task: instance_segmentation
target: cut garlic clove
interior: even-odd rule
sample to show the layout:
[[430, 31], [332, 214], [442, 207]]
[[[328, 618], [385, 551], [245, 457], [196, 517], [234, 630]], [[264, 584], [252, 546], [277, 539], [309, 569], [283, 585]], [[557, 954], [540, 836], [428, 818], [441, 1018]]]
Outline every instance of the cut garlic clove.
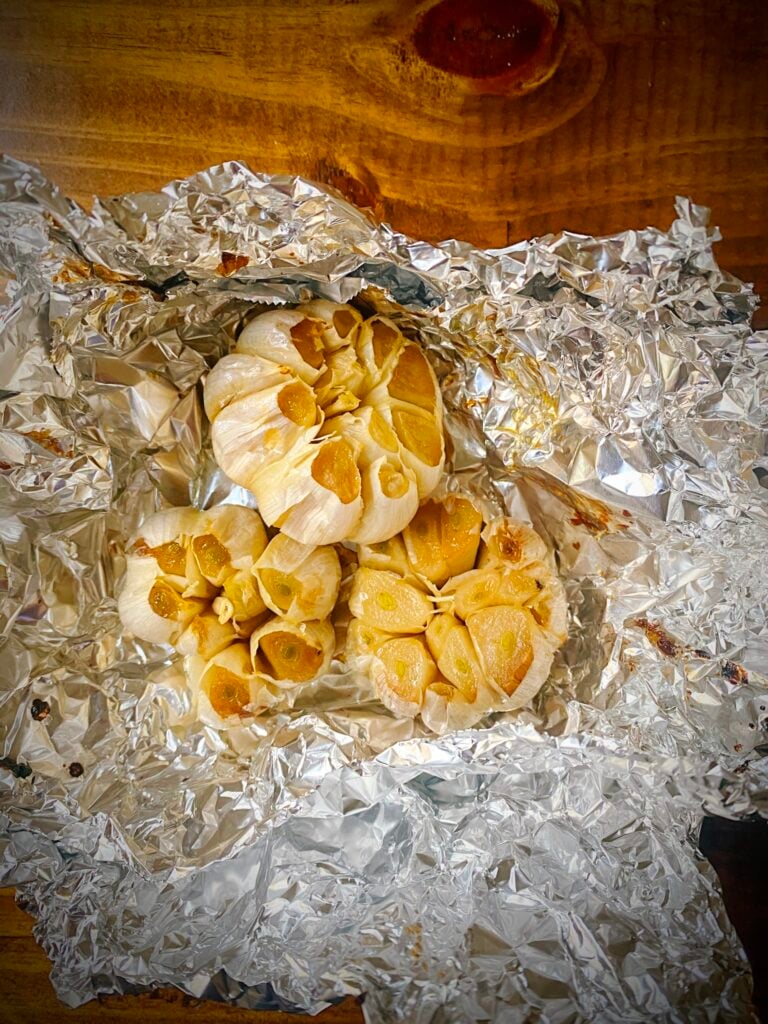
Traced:
[[249, 322], [238, 337], [235, 352], [257, 356], [291, 368], [305, 383], [312, 384], [320, 377], [324, 368], [323, 337], [325, 326], [321, 320], [307, 316], [295, 309], [278, 309], [263, 313]]
[[369, 387], [375, 385], [389, 370], [406, 340], [397, 326], [386, 317], [378, 315], [363, 322], [360, 327], [357, 339], [357, 350], [360, 361], [365, 369]]
[[437, 585], [445, 583], [448, 579], [472, 569], [477, 555], [483, 516], [469, 500], [451, 495], [439, 501], [429, 500], [422, 505], [410, 523], [402, 532], [411, 568]]
[[407, 342], [393, 360], [389, 372], [385, 374], [386, 388], [389, 395], [396, 403], [404, 403], [422, 408], [432, 414], [441, 406], [439, 389], [435, 373], [420, 346], [412, 342]]
[[338, 416], [326, 421], [321, 430], [322, 436], [338, 436], [348, 441], [358, 453], [358, 463], [362, 469], [383, 458], [396, 459], [399, 452], [399, 445], [393, 430], [377, 410], [369, 406], [364, 406], [354, 411]]
[[390, 538], [401, 531], [410, 520], [417, 509], [419, 499], [416, 484], [412, 474], [396, 461], [383, 457], [362, 471], [363, 514], [358, 525], [348, 539], [359, 544], [373, 543]]
[[231, 623], [221, 623], [216, 615], [212, 612], [204, 612], [193, 618], [176, 643], [177, 650], [184, 655], [198, 655], [207, 661], [236, 640], [236, 635]]
[[292, 383], [299, 379], [287, 367], [259, 357], [240, 353], [234, 353], [220, 359], [206, 377], [204, 388], [204, 407], [209, 420], [213, 421], [225, 407], [234, 401], [255, 393]]
[[185, 598], [167, 581], [158, 575], [155, 560], [136, 557], [128, 559], [125, 577], [118, 601], [118, 611], [124, 627], [143, 640], [158, 643], [174, 643], [192, 619], [205, 609], [207, 601], [195, 598]]
[[507, 605], [521, 607], [539, 595], [544, 586], [535, 577], [521, 571], [506, 569], [502, 566], [496, 565], [471, 571], [451, 581], [441, 593], [454, 593], [453, 609], [455, 614], [464, 619], [473, 612], [490, 606]]
[[376, 652], [381, 645], [389, 640], [393, 639], [392, 635], [368, 625], [359, 619], [352, 619], [347, 629], [346, 646], [347, 661], [354, 667], [362, 667], [368, 657]]
[[253, 480], [251, 489], [256, 496], [262, 516], [268, 524], [276, 526], [292, 539], [309, 544], [332, 544], [346, 539], [354, 530], [362, 514], [361, 480], [353, 449], [345, 440], [331, 437], [295, 450], [279, 477], [271, 472], [261, 473]]
[[250, 652], [254, 667], [277, 685], [307, 683], [326, 673], [330, 666], [335, 647], [335, 635], [333, 627], [327, 620], [297, 623], [291, 623], [279, 617], [252, 633], [250, 644]]
[[262, 599], [272, 611], [291, 621], [302, 621], [324, 619], [330, 615], [337, 601], [341, 579], [341, 566], [337, 552], [330, 546], [313, 547], [293, 540], [284, 534], [279, 534], [270, 541], [254, 569]]
[[483, 675], [467, 628], [451, 614], [439, 614], [432, 619], [426, 630], [426, 638], [428, 646], [440, 672], [468, 703], [475, 701], [483, 685]]
[[303, 382], [295, 380], [236, 400], [227, 405], [211, 424], [211, 440], [216, 461], [233, 481], [250, 489], [255, 476], [286, 458], [293, 449], [312, 440], [320, 430], [321, 416], [311, 389]]
[[537, 637], [535, 622], [527, 611], [509, 606], [493, 606], [472, 613], [467, 617], [466, 625], [473, 642], [480, 664], [487, 678], [507, 696], [511, 696], [524, 680], [532, 665], [534, 657], [534, 641]]
[[267, 536], [261, 517], [254, 509], [232, 505], [222, 505], [200, 513], [198, 523], [190, 545], [198, 570], [211, 583], [218, 587], [223, 586], [227, 578], [241, 569], [249, 569], [267, 547]]
[[396, 715], [406, 717], [414, 717], [420, 712], [425, 690], [437, 677], [437, 669], [422, 636], [412, 636], [394, 638], [382, 644], [371, 659], [370, 676], [377, 695], [384, 705]]
[[206, 662], [199, 658], [186, 658], [188, 677], [193, 689], [197, 693], [198, 715], [202, 721], [219, 728], [247, 725], [249, 720], [277, 703], [278, 697], [266, 683], [253, 673], [249, 645], [243, 642], [235, 642]]
[[350, 610], [355, 617], [363, 620], [366, 624], [390, 633], [419, 633], [425, 629], [433, 613], [433, 605], [429, 597], [415, 586], [390, 572], [361, 567], [355, 574], [349, 600]]
[[516, 569], [522, 569], [534, 562], [545, 562], [549, 556], [543, 540], [531, 527], [508, 517], [501, 517], [488, 524], [482, 535], [484, 546], [479, 563], [481, 567], [490, 562], [497, 561]]
[[405, 547], [401, 536], [395, 536], [387, 540], [367, 545], [358, 545], [358, 562], [361, 567], [390, 571], [404, 577], [410, 575], [410, 568]]
[[298, 306], [296, 311], [323, 322], [323, 340], [326, 351], [334, 351], [344, 346], [355, 344], [359, 327], [363, 320], [361, 313], [354, 307], [348, 304], [341, 304], [328, 300], [316, 299]]
[[238, 632], [244, 631], [246, 624], [257, 620], [265, 614], [267, 609], [252, 573], [251, 567], [238, 570], [225, 580], [221, 593], [213, 602], [213, 610], [222, 622], [231, 621]]
[[[439, 484], [443, 470], [445, 456], [441, 422], [441, 417], [432, 416], [420, 409], [410, 406], [393, 406], [388, 412], [391, 419], [391, 424], [398, 439], [402, 461], [413, 472], [416, 479], [420, 498], [428, 497]], [[379, 404], [376, 409], [383, 414], [385, 407]]]

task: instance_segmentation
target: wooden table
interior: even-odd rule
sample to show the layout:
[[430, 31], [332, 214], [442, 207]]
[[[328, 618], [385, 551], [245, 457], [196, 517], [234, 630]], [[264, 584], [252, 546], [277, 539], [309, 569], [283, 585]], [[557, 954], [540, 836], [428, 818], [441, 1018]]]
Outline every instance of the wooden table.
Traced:
[[[221, 160], [241, 158], [260, 171], [296, 173], [331, 184], [402, 231], [433, 241], [453, 235], [490, 247], [563, 228], [594, 234], [671, 221], [674, 194], [685, 194], [710, 207], [725, 236], [717, 251], [722, 265], [768, 293], [768, 8], [759, 0], [555, 0], [256, 0], [221, 3], [199, 0], [7, 0], [0, 9], [0, 148], [38, 164], [70, 194], [85, 202], [92, 195], [153, 188]], [[259, 1014], [208, 1004], [192, 1007], [173, 994], [112, 999], [63, 1015], [45, 979], [48, 964], [29, 936], [29, 922], [4, 893], [0, 902], [0, 1007], [14, 1019], [38, 1022], [123, 1020], [276, 1023], [296, 1018]], [[760, 928], [766, 905], [758, 867], [766, 852], [764, 828], [710, 824], [705, 849], [721, 873], [729, 907], [762, 977], [768, 974]], [[325, 1023], [361, 1021], [360, 1009], [351, 1001], [322, 1015]]]

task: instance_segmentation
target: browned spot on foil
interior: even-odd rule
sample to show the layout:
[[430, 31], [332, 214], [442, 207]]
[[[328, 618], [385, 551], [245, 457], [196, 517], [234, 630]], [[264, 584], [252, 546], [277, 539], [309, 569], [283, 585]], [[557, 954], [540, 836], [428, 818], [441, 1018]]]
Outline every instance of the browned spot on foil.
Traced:
[[50, 706], [48, 702], [44, 700], [37, 698], [32, 701], [30, 712], [33, 719], [37, 721], [41, 721], [47, 718], [50, 713]]
[[42, 447], [54, 454], [61, 457], [70, 458], [74, 457], [74, 450], [70, 449], [66, 449], [58, 439], [54, 437], [48, 429], [43, 428], [22, 432], [23, 435]]
[[243, 268], [249, 264], [249, 257], [244, 255], [223, 251], [221, 255], [221, 261], [215, 272], [222, 276], [228, 276]]
[[630, 624], [643, 630], [648, 640], [664, 655], [671, 658], [678, 657], [686, 651], [685, 647], [666, 632], [660, 625], [651, 622], [646, 618], [642, 617], [633, 620]]
[[82, 764], [78, 762], [72, 762], [68, 768], [69, 773], [71, 777], [76, 778], [82, 776], [84, 771]]
[[722, 664], [722, 673], [724, 678], [731, 684], [736, 685], [747, 684], [749, 681], [749, 675], [746, 669], [742, 665], [726, 659]]

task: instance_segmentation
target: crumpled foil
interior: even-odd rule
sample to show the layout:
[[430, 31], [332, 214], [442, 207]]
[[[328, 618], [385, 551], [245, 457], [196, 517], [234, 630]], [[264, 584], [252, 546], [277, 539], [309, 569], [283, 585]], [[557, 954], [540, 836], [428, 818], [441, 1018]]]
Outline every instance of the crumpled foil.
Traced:
[[[37, 169], [7, 158], [0, 165], [0, 263], [8, 277], [0, 338], [0, 554], [2, 589], [0, 883], [16, 885], [53, 965], [52, 982], [66, 1004], [162, 984], [248, 1007], [318, 1010], [350, 994], [361, 994], [367, 1022], [738, 1022], [752, 1018], [748, 963], [725, 913], [714, 872], [695, 850], [702, 812], [738, 817], [768, 811], [767, 707], [768, 477], [768, 335], [751, 332], [754, 293], [715, 264], [705, 210], [681, 199], [670, 231], [636, 230], [601, 239], [565, 233], [490, 251], [410, 240], [304, 179], [256, 175], [239, 163], [227, 163], [153, 193], [96, 201], [89, 214], [63, 196]], [[200, 378], [230, 344], [243, 314], [257, 304], [301, 301], [315, 294], [387, 311], [427, 344], [441, 379], [448, 412], [452, 484], [534, 524], [553, 546], [570, 603], [570, 637], [533, 706], [440, 738], [387, 713], [339, 669], [296, 706], [225, 735], [196, 723], [174, 653], [122, 635], [115, 604], [125, 540], [148, 513], [170, 504], [252, 501], [212, 463], [200, 398]]]

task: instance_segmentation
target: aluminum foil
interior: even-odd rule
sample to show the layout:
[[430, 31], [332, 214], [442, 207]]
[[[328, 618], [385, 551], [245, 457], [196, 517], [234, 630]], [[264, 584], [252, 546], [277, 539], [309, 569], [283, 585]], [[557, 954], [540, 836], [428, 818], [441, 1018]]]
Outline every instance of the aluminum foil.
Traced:
[[[750, 288], [717, 269], [706, 211], [681, 199], [670, 231], [647, 229], [599, 239], [565, 233], [486, 252], [452, 240], [436, 246], [403, 237], [315, 184], [225, 164], [154, 193], [97, 201], [88, 213], [64, 197], [37, 169], [7, 158], [0, 165], [0, 263], [7, 276], [0, 340], [0, 575], [1, 884], [16, 884], [53, 965], [52, 982], [65, 1003], [162, 984], [248, 1007], [318, 1010], [350, 994], [361, 995], [367, 1022], [706, 1022], [752, 1020], [748, 963], [725, 913], [715, 875], [695, 849], [703, 811], [736, 817], [767, 812], [768, 517], [766, 440], [768, 337], [749, 328], [756, 300]], [[300, 702], [225, 736], [196, 722], [174, 653], [123, 636], [114, 605], [126, 540], [148, 513], [170, 504], [252, 501], [214, 466], [200, 401], [200, 382], [254, 304], [298, 302], [314, 294], [388, 311], [429, 347], [447, 400], [452, 484], [534, 524], [554, 548], [570, 602], [570, 636], [534, 706], [438, 739], [382, 710], [361, 680], [337, 668]]]

